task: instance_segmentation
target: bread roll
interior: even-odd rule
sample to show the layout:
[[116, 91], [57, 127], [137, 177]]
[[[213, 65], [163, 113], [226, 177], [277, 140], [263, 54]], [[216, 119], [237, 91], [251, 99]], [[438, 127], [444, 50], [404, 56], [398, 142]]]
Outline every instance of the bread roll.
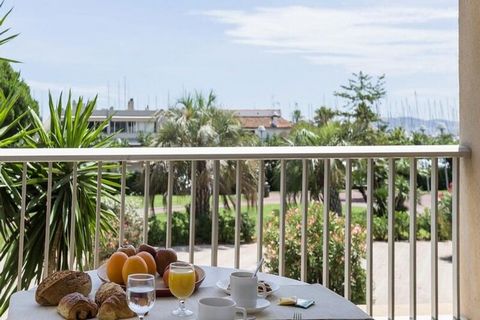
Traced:
[[57, 307], [58, 313], [66, 319], [69, 320], [81, 320], [93, 318], [97, 315], [98, 307], [94, 302], [80, 293], [76, 292], [75, 293], [71, 293], [63, 297], [60, 301]]
[[128, 306], [126, 298], [126, 294], [121, 286], [112, 282], [104, 283], [98, 290], [95, 296], [95, 301], [100, 307], [97, 315], [98, 319], [103, 320], [113, 320], [126, 318], [130, 318], [135, 316], [135, 314]]
[[36, 302], [45, 306], [53, 306], [58, 305], [59, 301], [65, 296], [70, 293], [77, 292], [87, 297], [92, 288], [92, 284], [91, 279], [87, 273], [74, 271], [58, 271], [49, 276], [40, 283], [36, 291], [35, 296]]

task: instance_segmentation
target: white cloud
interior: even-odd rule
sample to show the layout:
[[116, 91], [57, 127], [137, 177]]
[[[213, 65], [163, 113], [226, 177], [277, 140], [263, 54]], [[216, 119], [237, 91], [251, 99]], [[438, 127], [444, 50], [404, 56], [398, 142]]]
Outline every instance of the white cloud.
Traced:
[[289, 7], [257, 8], [251, 11], [231, 10], [214, 10], [203, 12], [203, 14], [229, 26], [225, 32], [234, 42], [249, 45], [262, 47], [269, 51], [284, 54], [296, 54], [315, 64], [326, 65], [338, 65], [349, 71], [364, 70], [368, 72], [402, 75], [417, 73], [453, 73], [457, 71], [457, 31], [454, 26], [458, 16], [457, 8], [395, 7], [386, 7], [376, 6], [338, 9], [300, 6], [287, 6]]

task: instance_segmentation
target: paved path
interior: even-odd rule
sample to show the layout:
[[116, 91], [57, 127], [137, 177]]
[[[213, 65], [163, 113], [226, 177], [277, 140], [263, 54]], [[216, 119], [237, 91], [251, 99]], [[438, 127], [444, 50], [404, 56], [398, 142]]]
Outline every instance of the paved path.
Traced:
[[[373, 266], [374, 270], [373, 278], [374, 284], [374, 315], [385, 316], [387, 311], [387, 270], [388, 266], [387, 259], [388, 248], [386, 242], [374, 242]], [[396, 287], [395, 294], [397, 306], [396, 310], [398, 315], [408, 315], [409, 309], [409, 242], [397, 242], [395, 246], [395, 279]], [[417, 297], [419, 314], [429, 315], [430, 310], [430, 288], [431, 284], [430, 273], [430, 243], [422, 241], [417, 243]], [[447, 314], [451, 312], [452, 290], [452, 263], [447, 259], [451, 257], [452, 249], [451, 242], [440, 242], [438, 248], [439, 258], [438, 262], [439, 280], [439, 302], [440, 314]], [[240, 264], [242, 269], [251, 270], [255, 269], [256, 261], [256, 243], [241, 245], [241, 257]], [[230, 245], [223, 245], [219, 247], [218, 260], [218, 266], [233, 267], [234, 259], [234, 248]], [[195, 256], [195, 264], [210, 265], [211, 251], [209, 246], [197, 246]], [[179, 259], [188, 260], [188, 247], [175, 247], [179, 254]]]

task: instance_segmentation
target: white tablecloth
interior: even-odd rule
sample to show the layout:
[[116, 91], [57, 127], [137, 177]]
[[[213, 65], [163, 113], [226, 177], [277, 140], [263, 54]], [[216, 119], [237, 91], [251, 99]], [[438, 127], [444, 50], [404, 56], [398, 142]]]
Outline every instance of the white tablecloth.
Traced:
[[[283, 277], [260, 273], [258, 279], [271, 281], [280, 285], [280, 289], [268, 298], [271, 303], [270, 307], [255, 315], [257, 320], [276, 319], [291, 319], [294, 312], [301, 312], [304, 320], [311, 319], [360, 319], [372, 319], [356, 306], [345, 299], [320, 285], [309, 285], [299, 281]], [[8, 314], [8, 320], [46, 320], [63, 319], [56, 311], [56, 307], [46, 307], [38, 305], [35, 301], [35, 291], [34, 289], [27, 291], [16, 292], [11, 298]], [[215, 286], [218, 280], [229, 278], [230, 273], [235, 269], [212, 267], [202, 267], [206, 272], [206, 278], [197, 292], [186, 301], [187, 307], [196, 313], [198, 300], [203, 297], [212, 296], [222, 297], [227, 295]], [[161, 320], [180, 319], [171, 315], [170, 311], [176, 307], [178, 302], [174, 297], [169, 298], [157, 298], [155, 305], [145, 320]], [[280, 296], [295, 296], [315, 300], [315, 305], [306, 310], [299, 308], [282, 306], [278, 306], [277, 301]], [[89, 272], [92, 279], [93, 289], [90, 295], [92, 299], [101, 283], [94, 270]]]

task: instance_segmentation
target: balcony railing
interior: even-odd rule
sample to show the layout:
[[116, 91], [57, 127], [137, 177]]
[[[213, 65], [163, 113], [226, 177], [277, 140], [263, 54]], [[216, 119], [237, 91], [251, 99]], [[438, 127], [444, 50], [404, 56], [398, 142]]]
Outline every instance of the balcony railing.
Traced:
[[[352, 159], [367, 159], [367, 195], [366, 224], [367, 228], [366, 269], [367, 282], [366, 305], [369, 315], [373, 310], [373, 241], [374, 159], [387, 159], [388, 166], [388, 318], [393, 319], [395, 315], [395, 270], [394, 266], [395, 252], [394, 230], [395, 222], [395, 171], [396, 159], [403, 158], [410, 160], [409, 198], [410, 224], [409, 290], [410, 318], [417, 318], [416, 271], [417, 260], [416, 247], [417, 159], [431, 159], [431, 317], [438, 319], [438, 239], [437, 234], [438, 196], [438, 158], [452, 158], [452, 255], [453, 291], [452, 303], [453, 317], [460, 319], [459, 300], [459, 164], [462, 158], [470, 156], [470, 150], [464, 146], [362, 146], [328, 147], [242, 147], [220, 148], [121, 148], [99, 149], [0, 149], [0, 162], [10, 162], [23, 163], [20, 239], [18, 261], [18, 284], [21, 284], [24, 246], [24, 229], [27, 183], [26, 178], [27, 162], [48, 163], [48, 179], [45, 239], [45, 252], [49, 252], [49, 227], [52, 190], [52, 162], [74, 162], [72, 177], [72, 190], [77, 190], [77, 162], [98, 161], [96, 223], [94, 265], [98, 266], [101, 189], [102, 162], [120, 162], [121, 173], [119, 242], [123, 244], [127, 167], [127, 163], [134, 162], [150, 163], [160, 161], [191, 161], [191, 202], [196, 202], [196, 162], [202, 160], [213, 161], [211, 265], [216, 267], [218, 256], [219, 179], [220, 160], [236, 160], [236, 205], [234, 255], [234, 267], [238, 268], [240, 264], [241, 172], [240, 160], [259, 160], [257, 232], [257, 256], [259, 260], [263, 255], [263, 244], [265, 160], [280, 160], [279, 275], [285, 275], [285, 233], [286, 195], [286, 162], [290, 160], [302, 160], [301, 209], [302, 218], [301, 233], [301, 280], [307, 280], [307, 249], [308, 165], [308, 159], [324, 159], [324, 186], [330, 186], [331, 161], [336, 158], [345, 162], [346, 207], [345, 218], [345, 279], [351, 279], [351, 232], [352, 184]], [[328, 229], [330, 196], [328, 187], [324, 187], [323, 238], [323, 285], [329, 286]], [[170, 247], [172, 243], [172, 204], [174, 171], [172, 166], [168, 166], [166, 247]], [[195, 204], [190, 208], [189, 261], [194, 262], [195, 228]], [[148, 234], [149, 190], [150, 179], [145, 179], [144, 192], [145, 197], [144, 206], [143, 239], [146, 243]], [[75, 208], [71, 209], [69, 266], [73, 268], [75, 259]], [[351, 292], [351, 281], [345, 281], [345, 297], [349, 299]], [[150, 166], [144, 167], [146, 177], [150, 177]], [[45, 257], [45, 265], [48, 265], [48, 253]], [[71, 195], [75, 203], [76, 192]]]

